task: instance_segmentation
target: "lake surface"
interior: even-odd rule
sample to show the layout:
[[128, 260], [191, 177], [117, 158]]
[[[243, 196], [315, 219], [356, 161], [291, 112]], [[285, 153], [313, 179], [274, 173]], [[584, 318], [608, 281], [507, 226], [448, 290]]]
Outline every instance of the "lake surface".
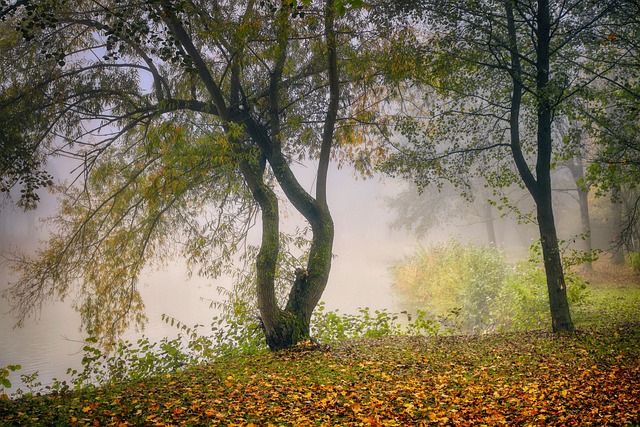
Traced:
[[[87, 335], [80, 331], [80, 317], [68, 302], [45, 305], [37, 317], [28, 320], [22, 328], [14, 329], [15, 319], [8, 313], [9, 306], [6, 300], [0, 299], [0, 368], [13, 363], [22, 365], [22, 369], [10, 375], [13, 388], [4, 391], [10, 393], [21, 387], [20, 375], [38, 372], [38, 380], [44, 385], [52, 385], [54, 377], [60, 380], [68, 379], [67, 368], [81, 369], [83, 340]], [[134, 342], [144, 334], [154, 342], [166, 337], [175, 337], [179, 331], [162, 320], [163, 313], [189, 326], [202, 323], [201, 333], [206, 333], [212, 317], [217, 313], [210, 305], [210, 299], [221, 300], [216, 287], [224, 283], [200, 278], [188, 280], [179, 269], [148, 274], [141, 281], [141, 290], [149, 320], [144, 332], [129, 331], [123, 338]], [[363, 307], [393, 309], [395, 305], [389, 282], [387, 268], [389, 261], [352, 257], [346, 266], [336, 260], [331, 281], [325, 293], [326, 308], [330, 310], [338, 309], [342, 313], [356, 313], [358, 308]], [[355, 280], [352, 269], [360, 267], [362, 262], [367, 262], [370, 268], [362, 267]]]
[[[80, 317], [68, 301], [45, 305], [40, 313], [34, 318], [28, 319], [23, 328], [14, 328], [15, 319], [9, 312], [8, 302], [2, 298], [0, 302], [0, 368], [13, 363], [22, 365], [22, 369], [12, 374], [10, 378], [14, 391], [20, 382], [20, 374], [39, 373], [38, 379], [45, 385], [51, 384], [54, 378], [67, 379], [66, 368], [81, 369], [83, 340], [88, 335], [80, 330]], [[149, 321], [143, 332], [130, 331], [122, 338], [135, 341], [144, 334], [153, 340], [159, 340], [164, 337], [175, 337], [179, 331], [162, 320], [162, 313], [173, 317], [188, 325], [203, 324], [208, 327], [211, 317], [216, 313], [203, 298], [210, 299], [218, 297], [216, 287], [202, 279], [185, 280], [179, 269], [144, 275], [141, 290], [146, 306], [146, 311]]]
[[[333, 171], [334, 185], [329, 190], [331, 208], [335, 224], [334, 258], [329, 283], [323, 297], [328, 310], [339, 309], [341, 313], [356, 313], [359, 307], [395, 310], [395, 300], [390, 286], [389, 266], [415, 249], [415, 239], [400, 232], [391, 232], [388, 227], [389, 215], [381, 209], [383, 196], [396, 192], [396, 187], [390, 187], [375, 181], [355, 181], [346, 170]], [[20, 384], [20, 374], [31, 374], [37, 371], [42, 385], [50, 385], [54, 378], [65, 379], [67, 368], [81, 368], [83, 340], [87, 335], [79, 331], [80, 323], [79, 315], [72, 309], [70, 302], [45, 305], [37, 318], [31, 319], [20, 329], [14, 329], [15, 319], [9, 315], [7, 301], [0, 299], [0, 368], [10, 364], [21, 364], [23, 369], [10, 376], [14, 389]], [[139, 280], [149, 322], [143, 334], [153, 340], [177, 335], [178, 330], [161, 320], [162, 313], [173, 317], [188, 325], [204, 324], [207, 328], [215, 311], [209, 308], [209, 301], [201, 300], [219, 299], [217, 286], [229, 286], [229, 279], [216, 280], [199, 278], [187, 279], [184, 267], [177, 263], [165, 271], [149, 272]], [[39, 230], [38, 215], [49, 215], [52, 210], [52, 203], [44, 199], [37, 212], [28, 213], [0, 211], [0, 250], [18, 246], [33, 250], [43, 235]], [[5, 289], [10, 278], [7, 269], [3, 267], [0, 271], [0, 290]], [[123, 338], [135, 341], [142, 334], [131, 331]]]

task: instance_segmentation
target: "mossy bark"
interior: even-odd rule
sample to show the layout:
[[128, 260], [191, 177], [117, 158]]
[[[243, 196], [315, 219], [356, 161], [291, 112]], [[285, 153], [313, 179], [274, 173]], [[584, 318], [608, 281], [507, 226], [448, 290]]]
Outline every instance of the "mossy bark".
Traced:
[[[247, 113], [238, 111], [239, 116], [236, 121], [243, 124], [248, 135], [260, 150], [261, 162], [257, 165], [244, 164], [242, 170], [243, 175], [262, 211], [262, 241], [256, 264], [257, 278], [258, 305], [267, 343], [272, 351], [290, 347], [301, 341], [309, 338], [311, 316], [325, 289], [331, 267], [334, 227], [327, 203], [327, 176], [339, 104], [340, 90], [337, 63], [337, 45], [334, 21], [337, 12], [334, 1], [327, 1], [325, 5], [324, 34], [327, 50], [328, 101], [319, 155], [315, 198], [301, 186], [290, 166], [290, 161], [282, 151], [279, 128], [280, 121], [279, 90], [281, 74], [286, 58], [288, 23], [286, 19], [278, 21], [280, 26], [279, 51], [269, 85], [269, 100], [271, 108], [270, 126], [266, 126]], [[275, 278], [279, 245], [279, 226], [278, 203], [274, 190], [264, 183], [265, 164], [269, 167], [288, 200], [311, 226], [312, 238], [307, 268], [298, 271], [285, 308], [279, 308], [275, 294]]]
[[[293, 346], [299, 342], [310, 338], [310, 322], [312, 313], [326, 287], [331, 266], [334, 229], [332, 218], [327, 208], [315, 205], [305, 215], [312, 227], [312, 240], [307, 268], [296, 270], [296, 278], [292, 286], [285, 310], [279, 307], [275, 293], [275, 279], [279, 246], [279, 215], [277, 198], [274, 190], [263, 182], [263, 171], [258, 167], [245, 163], [242, 168], [244, 177], [261, 209], [262, 229], [261, 247], [256, 260], [258, 306], [267, 344], [273, 351]], [[305, 192], [291, 192], [290, 199], [297, 200], [308, 197]]]

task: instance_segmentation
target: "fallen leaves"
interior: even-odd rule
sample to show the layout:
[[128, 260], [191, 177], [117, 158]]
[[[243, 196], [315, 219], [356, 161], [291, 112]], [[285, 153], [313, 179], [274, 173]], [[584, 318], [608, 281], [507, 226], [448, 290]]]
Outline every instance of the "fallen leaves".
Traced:
[[272, 353], [225, 359], [209, 365], [194, 367], [181, 374], [162, 376], [145, 381], [57, 396], [50, 395], [0, 403], [0, 421], [7, 425], [38, 425], [44, 424], [119, 426], [364, 426], [535, 426], [539, 425], [580, 426], [632, 425], [640, 423], [640, 324], [631, 324], [612, 330], [584, 330], [576, 337], [560, 337], [544, 333], [529, 333], [473, 337], [423, 338], [398, 337], [338, 343], [331, 347], [318, 350]]

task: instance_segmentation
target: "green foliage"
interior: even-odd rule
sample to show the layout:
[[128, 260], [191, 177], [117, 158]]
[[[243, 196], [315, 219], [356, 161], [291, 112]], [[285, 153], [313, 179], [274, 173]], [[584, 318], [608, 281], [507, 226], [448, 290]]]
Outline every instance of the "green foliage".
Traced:
[[[173, 340], [165, 337], [154, 343], [144, 336], [135, 342], [121, 340], [110, 352], [101, 347], [97, 338], [91, 335], [86, 338], [83, 348], [82, 369], [67, 369], [70, 381], [54, 379], [53, 384], [43, 387], [37, 372], [21, 375], [22, 384], [28, 389], [28, 394], [18, 389], [12, 397], [32, 396], [41, 392], [63, 392], [94, 389], [98, 386], [106, 386], [139, 381], [160, 375], [179, 373], [191, 366], [201, 365], [223, 358], [258, 354], [268, 349], [257, 320], [236, 315], [214, 316], [210, 326], [210, 333], [202, 332], [202, 325], [188, 326], [171, 317], [163, 316], [163, 320], [181, 332]], [[312, 333], [315, 339], [323, 343], [335, 342], [348, 339], [375, 338], [390, 336], [415, 335], [434, 336], [456, 332], [455, 319], [452, 315], [436, 319], [425, 312], [418, 312], [415, 316], [408, 313], [391, 313], [386, 310], [375, 310], [372, 314], [370, 308], [360, 308], [357, 314], [340, 314], [336, 311], [325, 311], [325, 304], [320, 302], [312, 320]], [[20, 365], [11, 365], [1, 370], [3, 387], [12, 387], [7, 378], [9, 371], [20, 369]]]
[[[118, 390], [129, 387], [138, 381], [151, 382], [155, 379], [191, 371], [197, 366], [218, 366], [222, 363], [246, 358], [250, 355], [252, 361], [265, 357], [266, 347], [255, 318], [242, 319], [222, 316], [214, 317], [209, 330], [200, 325], [190, 327], [165, 315], [164, 320], [175, 327], [180, 334], [177, 338], [151, 342], [145, 336], [135, 343], [122, 342], [109, 353], [99, 347], [95, 337], [87, 337], [85, 344], [81, 371], [69, 370], [70, 382], [57, 380], [43, 388], [38, 384], [37, 373], [22, 376], [23, 382], [29, 393], [15, 392], [13, 397], [29, 397], [41, 392], [67, 393], [72, 390], [96, 391], [96, 385], [103, 384]], [[414, 314], [406, 312], [394, 313], [384, 310], [360, 309], [355, 315], [326, 310], [325, 303], [320, 303], [312, 319], [312, 334], [316, 340], [333, 348], [341, 347], [340, 341], [347, 341], [347, 346], [361, 338], [377, 338], [395, 335], [397, 342], [405, 342], [407, 336], [442, 337], [440, 342], [475, 339], [460, 337], [463, 310], [453, 310], [440, 318], [420, 309]], [[635, 324], [640, 316], [640, 292], [636, 277], [626, 269], [622, 269], [628, 275], [627, 286], [598, 281], [589, 285], [592, 295], [586, 292], [583, 281], [569, 285], [569, 297], [576, 312], [576, 320], [580, 327], [607, 328], [614, 324]], [[504, 286], [498, 299], [507, 303], [502, 306], [506, 311], [500, 313], [505, 321], [501, 328], [522, 330], [516, 335], [496, 335], [496, 337], [526, 337], [525, 328], [540, 328], [548, 315], [543, 271], [529, 260], [523, 260], [511, 267], [513, 273], [504, 278], [511, 283]], [[0, 379], [6, 379], [10, 372], [21, 368], [18, 364], [0, 370]], [[610, 271], [607, 277], [618, 279], [622, 271]], [[612, 348], [603, 345], [602, 350], [610, 353]], [[227, 371], [221, 378], [231, 375]]]
[[632, 269], [637, 272], [640, 272], [640, 252], [633, 252], [629, 253], [629, 262], [631, 266]]
[[[608, 266], [604, 271], [608, 278], [606, 281], [596, 280], [597, 275], [590, 282], [588, 286], [590, 293], [589, 299], [586, 303], [576, 307], [572, 316], [577, 324], [590, 327], [617, 324], [632, 324], [637, 323], [640, 316], [640, 289], [638, 277], [638, 273], [631, 270], [624, 266]], [[602, 274], [603, 267], [596, 266], [595, 274]]]
[[618, 426], [638, 425], [640, 410], [637, 401], [640, 378], [640, 330], [636, 324], [621, 324], [602, 329], [592, 328], [582, 330], [579, 336], [553, 335], [541, 332], [428, 338], [418, 337], [354, 340], [317, 347], [300, 346], [286, 351], [228, 358], [173, 374], [160, 375], [137, 382], [120, 383], [78, 392], [30, 396], [14, 400], [0, 400], [0, 424], [7, 427], [74, 426], [293, 426], [306, 427], [322, 425], [357, 426], [473, 425]]
[[[33, 50], [36, 67], [25, 67], [25, 55], [1, 56], [0, 69], [16, 67], [6, 80], [26, 83], [12, 87], [16, 100], [26, 93], [39, 94], [55, 111], [42, 122], [52, 150], [79, 160], [70, 189], [64, 189], [60, 212], [51, 219], [52, 237], [36, 255], [15, 255], [16, 282], [9, 293], [21, 323], [43, 299], [74, 297], [75, 307], [81, 314], [82, 328], [91, 331], [105, 345], [117, 345], [117, 337], [132, 326], [141, 326], [147, 321], [137, 285], [142, 268], [180, 256], [187, 260], [191, 273], [212, 277], [227, 272], [245, 247], [248, 230], [256, 226], [256, 214], [268, 212], [265, 200], [281, 196], [303, 215], [308, 223], [322, 224], [322, 256], [311, 258], [309, 286], [324, 287], [329, 269], [332, 223], [322, 195], [329, 160], [348, 161], [358, 156], [360, 143], [378, 144], [372, 136], [386, 127], [377, 117], [390, 95], [378, 89], [383, 80], [372, 60], [388, 52], [367, 17], [362, 0], [315, 2], [308, 0], [138, 3], [118, 2], [98, 10], [85, 1], [69, 4], [45, 0], [31, 4], [1, 2], [2, 30], [9, 28], [17, 44]], [[317, 194], [306, 193], [290, 167], [297, 162], [318, 160]], [[4, 98], [0, 100], [0, 119], [32, 117], [33, 107], [18, 111], [2, 109]], [[280, 292], [272, 285], [270, 270], [259, 283], [262, 295]], [[279, 219], [261, 222], [267, 236]], [[278, 251], [273, 244], [269, 256], [269, 269]], [[47, 71], [45, 80], [35, 79], [34, 71]], [[262, 306], [263, 316], [279, 311]], [[42, 66], [45, 61], [54, 61], [54, 70]], [[343, 119], [335, 133], [337, 112]], [[253, 306], [231, 308], [251, 312]]]
[[235, 316], [214, 316], [210, 326], [210, 332], [202, 332], [203, 325], [188, 326], [173, 318], [163, 315], [163, 320], [180, 331], [177, 337], [170, 339], [166, 337], [157, 342], [151, 342], [148, 337], [139, 338], [135, 344], [129, 341], [120, 341], [113, 351], [106, 352], [99, 346], [96, 337], [90, 336], [85, 340], [86, 344], [83, 348], [82, 371], [69, 370], [68, 372], [72, 377], [71, 383], [76, 390], [97, 385], [118, 383], [124, 381], [136, 381], [156, 375], [179, 372], [188, 367], [209, 362], [217, 358], [242, 354], [253, 354], [265, 349], [264, 338], [256, 320]]
[[[0, 63], [0, 122], [2, 130], [0, 134], [0, 198], [12, 198], [13, 189], [21, 189], [16, 204], [25, 210], [35, 209], [40, 199], [38, 190], [53, 187], [53, 177], [45, 169], [49, 138], [45, 137], [46, 132], [50, 127], [57, 108], [57, 102], [52, 102], [52, 94], [44, 90], [32, 90], [40, 85], [42, 81], [50, 78], [56, 66], [54, 62], [45, 58], [37, 58], [34, 51], [25, 46], [17, 29], [0, 19], [0, 49], [2, 56]], [[27, 70], [31, 77], [26, 80], [15, 75], [22, 70]], [[6, 2], [2, 2], [0, 12]]]
[[322, 301], [317, 307], [313, 315], [311, 332], [313, 337], [321, 342], [327, 343], [351, 338], [366, 337], [375, 337], [393, 335], [397, 335], [401, 330], [397, 314], [392, 314], [385, 310], [375, 310], [373, 316], [369, 308], [360, 308], [357, 314], [339, 314], [338, 310], [325, 312], [325, 306]]
[[441, 316], [453, 310], [462, 308], [459, 320], [466, 329], [487, 322], [498, 299], [502, 282], [507, 274], [507, 269], [502, 252], [489, 246], [475, 247], [454, 241], [447, 244], [435, 245], [427, 249], [420, 247], [415, 255], [392, 268], [394, 287], [400, 294], [406, 307], [412, 310], [425, 310], [433, 316]]
[[[98, 386], [113, 385], [134, 381], [139, 381], [156, 376], [181, 372], [191, 366], [205, 364], [221, 358], [257, 354], [268, 350], [257, 317], [247, 316], [248, 312], [236, 311], [213, 317], [209, 331], [203, 330], [203, 325], [188, 326], [173, 318], [163, 315], [163, 320], [179, 331], [178, 337], [170, 339], [165, 337], [154, 343], [144, 336], [135, 342], [121, 341], [108, 351], [101, 346], [97, 337], [91, 335], [86, 338], [83, 348], [82, 369], [67, 369], [70, 381], [54, 379], [53, 384], [42, 387], [37, 372], [21, 376], [23, 385], [30, 391], [26, 394], [18, 388], [13, 397], [32, 395], [41, 392], [65, 392], [92, 389]], [[437, 318], [423, 311], [419, 311], [414, 315], [407, 312], [394, 313], [384, 310], [359, 309], [357, 314], [339, 314], [337, 310], [327, 312], [322, 301], [313, 314], [311, 332], [315, 340], [324, 343], [335, 342], [348, 339], [375, 338], [388, 336], [421, 335], [426, 336], [449, 335], [459, 330], [454, 313]], [[1, 371], [2, 386], [12, 387], [7, 378], [9, 371], [20, 369], [20, 365], [11, 365]]]
[[21, 365], [17, 364], [12, 365], [8, 365], [0, 369], [0, 395], [2, 395], [5, 389], [11, 387], [12, 385], [8, 377], [9, 377], [10, 373], [21, 369]]
[[372, 338], [387, 336], [420, 335], [425, 336], [450, 335], [460, 330], [456, 318], [458, 313], [454, 310], [446, 315], [437, 317], [430, 314], [425, 311], [419, 310], [414, 314], [404, 311], [397, 313], [390, 312], [385, 309], [372, 312], [368, 307], [360, 308], [357, 314], [340, 314], [338, 310], [326, 311], [325, 304], [320, 302], [312, 318], [311, 335], [318, 341], [324, 343], [336, 342], [347, 339]]
[[[37, 256], [18, 255], [12, 267], [21, 277], [7, 294], [17, 304], [23, 304], [22, 316], [35, 301], [23, 301], [25, 294], [41, 296], [41, 291], [64, 299], [74, 285], [81, 290], [74, 304], [82, 316], [83, 325], [106, 345], [114, 344], [117, 336], [134, 323], [139, 326], [145, 323], [144, 304], [138, 290], [138, 276], [145, 265], [155, 262], [162, 264], [173, 256], [184, 255], [191, 269], [202, 268], [198, 273], [210, 276], [218, 275], [228, 266], [256, 212], [255, 206], [235, 173], [237, 159], [232, 153], [225, 135], [212, 133], [201, 135], [192, 127], [162, 121], [155, 126], [148, 126], [144, 135], [130, 135], [131, 139], [140, 137], [143, 141], [133, 146], [114, 149], [97, 160], [83, 188], [69, 188], [61, 196], [60, 216], [53, 220], [51, 236], [47, 246], [39, 251]], [[203, 213], [206, 207], [213, 203], [220, 209], [216, 214]], [[170, 234], [182, 245], [170, 242]]]
[[[548, 297], [545, 273], [540, 261], [541, 251], [539, 244], [532, 246], [529, 258], [510, 266], [505, 260], [504, 253], [499, 249], [489, 246], [464, 245], [454, 241], [446, 244], [435, 245], [427, 249], [421, 247], [416, 254], [393, 267], [394, 288], [398, 291], [406, 308], [427, 310], [433, 316], [443, 315], [455, 308], [459, 309], [459, 320], [462, 330], [469, 332], [498, 330], [517, 330], [541, 328], [549, 323]], [[587, 299], [586, 282], [576, 274], [568, 272], [566, 276], [568, 299], [572, 306], [583, 304]], [[582, 258], [574, 258], [579, 262]]]

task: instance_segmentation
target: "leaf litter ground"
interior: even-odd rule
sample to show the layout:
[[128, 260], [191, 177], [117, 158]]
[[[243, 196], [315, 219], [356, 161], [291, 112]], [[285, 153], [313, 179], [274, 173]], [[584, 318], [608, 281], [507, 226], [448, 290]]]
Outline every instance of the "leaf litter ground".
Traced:
[[67, 394], [38, 396], [0, 402], [0, 425], [121, 426], [417, 426], [428, 425], [483, 426], [505, 425], [512, 426], [547, 425], [570, 426], [640, 425], [640, 323], [625, 323], [607, 328], [580, 329], [576, 335], [555, 335], [543, 332], [427, 338], [423, 337], [392, 337], [341, 342], [328, 346], [299, 348], [287, 351], [222, 359], [209, 365], [193, 367], [181, 373], [161, 376], [136, 383], [124, 383]]

